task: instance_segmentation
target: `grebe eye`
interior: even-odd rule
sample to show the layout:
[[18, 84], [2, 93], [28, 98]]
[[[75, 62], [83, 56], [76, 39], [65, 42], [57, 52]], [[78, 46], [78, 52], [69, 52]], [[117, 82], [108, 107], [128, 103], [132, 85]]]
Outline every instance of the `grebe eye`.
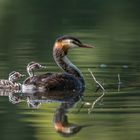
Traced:
[[74, 40], [73, 40], [70, 42], [77, 46], [80, 46], [82, 44]]

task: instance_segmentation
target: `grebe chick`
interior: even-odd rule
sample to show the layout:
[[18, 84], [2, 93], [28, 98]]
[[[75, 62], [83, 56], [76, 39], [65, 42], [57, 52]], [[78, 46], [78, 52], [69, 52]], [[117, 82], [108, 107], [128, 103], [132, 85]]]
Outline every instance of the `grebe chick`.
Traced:
[[4, 89], [19, 90], [21, 86], [21, 84], [20, 83], [16, 83], [17, 80], [25, 76], [25, 75], [22, 74], [18, 72], [14, 71], [13, 70], [10, 74], [9, 72], [9, 76], [8, 80], [4, 79], [1, 79], [0, 82], [0, 89]]
[[28, 92], [30, 92], [30, 88], [31, 90], [32, 88], [26, 84], [27, 83], [34, 77], [36, 77], [36, 75], [34, 73], [35, 70], [39, 70], [40, 69], [45, 68], [47, 67], [40, 64], [37, 62], [31, 61], [33, 62], [28, 63], [28, 65], [26, 67], [27, 72], [29, 76], [30, 77], [27, 77], [24, 81], [22, 85], [22, 92], [25, 93], [27, 89]]
[[36, 76], [34, 74], [34, 70], [41, 69], [42, 68], [46, 68], [46, 66], [44, 66], [36, 62], [33, 61], [29, 63], [28, 64], [26, 68], [27, 72], [29, 74], [29, 78], [30, 77]]
[[83, 44], [83, 43], [76, 38], [74, 37], [67, 36], [63, 36], [59, 38], [58, 38], [55, 43], [54, 45], [53, 52], [53, 56], [56, 63], [65, 73], [48, 73], [36, 76], [31, 77], [29, 81], [24, 82], [24, 88], [29, 87], [34, 91], [34, 90], [38, 91], [42, 90], [44, 91], [61, 90], [61, 91], [66, 90], [79, 91], [79, 93], [81, 93], [83, 92], [85, 88], [85, 84], [83, 76], [79, 69], [73, 64], [70, 61], [67, 57], [68, 51], [69, 49], [74, 48], [92, 48], [91, 46]]

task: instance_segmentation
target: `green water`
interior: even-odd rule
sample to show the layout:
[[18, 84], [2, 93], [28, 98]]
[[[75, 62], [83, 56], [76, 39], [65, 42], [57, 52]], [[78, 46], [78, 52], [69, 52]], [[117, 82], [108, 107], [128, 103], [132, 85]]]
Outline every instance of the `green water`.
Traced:
[[[70, 50], [69, 57], [79, 68], [82, 71], [86, 81], [86, 90], [84, 94], [84, 101], [91, 103], [101, 95], [101, 90], [95, 93], [96, 85], [87, 69], [90, 68], [96, 77], [96, 79], [102, 83], [106, 91], [104, 97], [95, 106], [90, 115], [88, 112], [89, 105], [85, 105], [79, 112], [77, 112], [82, 102], [78, 102], [68, 113], [69, 121], [78, 124], [91, 124], [91, 127], [86, 127], [73, 136], [69, 137], [69, 139], [86, 140], [84, 139], [95, 140], [139, 140], [140, 124], [140, 51], [140, 15], [140, 2], [137, 0], [109, 0], [105, 1], [101, 0], [95, 0], [89, 1], [81, 0], [61, 1], [53, 0], [0, 0], [0, 78], [5, 80], [8, 76], [8, 73], [14, 70], [20, 71], [22, 73], [26, 74], [26, 65], [31, 61], [36, 61], [47, 66], [47, 71], [62, 72], [54, 63], [52, 55], [52, 49], [55, 39], [60, 36], [65, 34], [74, 36], [80, 39], [82, 42], [97, 46], [93, 49], [80, 49]], [[9, 102], [7, 96], [0, 96], [0, 140], [20, 140], [62, 140], [67, 138], [60, 135], [55, 131], [53, 124], [53, 117], [56, 109], [61, 103], [43, 103], [39, 109], [29, 109], [26, 102], [22, 102], [18, 104], [13, 104]], [[122, 83], [118, 92], [118, 73]], [[46, 72], [43, 70], [38, 72], [38, 74]]]

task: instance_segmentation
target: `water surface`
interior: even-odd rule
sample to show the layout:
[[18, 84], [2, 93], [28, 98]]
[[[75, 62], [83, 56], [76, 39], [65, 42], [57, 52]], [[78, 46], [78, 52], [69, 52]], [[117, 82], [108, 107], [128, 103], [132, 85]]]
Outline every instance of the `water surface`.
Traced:
[[[69, 57], [79, 68], [82, 71], [86, 81], [86, 90], [84, 94], [84, 100], [92, 104], [95, 99], [101, 95], [102, 91], [95, 92], [97, 87], [88, 71], [88, 67], [92, 70], [97, 80], [101, 82], [106, 90], [103, 99], [98, 102], [90, 114], [88, 114], [88, 109], [91, 105], [86, 105], [77, 113], [82, 102], [78, 102], [68, 113], [69, 121], [80, 125], [91, 124], [91, 126], [83, 128], [80, 132], [70, 137], [70, 139], [85, 140], [85, 139], [108, 140], [121, 140], [139, 140], [140, 122], [140, 106], [139, 102], [140, 98], [140, 40], [139, 41], [140, 34], [139, 1], [120, 0], [116, 1], [106, 0], [108, 1], [95, 0], [91, 1], [79, 0], [64, 1], [48, 0], [37, 1], [31, 0], [14, 0], [16, 1], [1, 0], [0, 3], [0, 79], [6, 79], [11, 71], [16, 70], [26, 74], [26, 65], [31, 61], [36, 61], [47, 66], [47, 70], [47, 71], [62, 72], [54, 63], [52, 55], [52, 49], [55, 39], [60, 36], [66, 34], [78, 37], [82, 42], [97, 46], [93, 49], [80, 49], [70, 50]], [[38, 140], [55, 139], [59, 140], [67, 138], [58, 134], [55, 130], [52, 122], [53, 122], [54, 113], [60, 104], [59, 102], [47, 103], [43, 103], [39, 109], [30, 109], [25, 101], [18, 104], [13, 104], [9, 102], [7, 96], [0, 96], [0, 140], [16, 140], [23, 139]], [[120, 76], [121, 83], [119, 91], [118, 89], [118, 73]], [[44, 73], [46, 70], [36, 72], [38, 74]]]

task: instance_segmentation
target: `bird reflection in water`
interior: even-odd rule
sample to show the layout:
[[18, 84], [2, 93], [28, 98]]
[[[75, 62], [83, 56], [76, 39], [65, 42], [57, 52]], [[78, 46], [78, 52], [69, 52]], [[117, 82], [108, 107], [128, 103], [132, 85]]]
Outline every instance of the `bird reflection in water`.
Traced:
[[0, 96], [9, 96], [9, 101], [14, 104], [15, 104], [25, 101], [23, 102], [27, 102], [29, 108], [39, 108], [41, 104], [51, 102], [60, 102], [60, 105], [56, 110], [54, 114], [53, 121], [54, 127], [56, 131], [57, 132], [63, 136], [68, 137], [69, 137], [80, 132], [81, 129], [87, 127], [92, 125], [82, 125], [71, 123], [68, 120], [68, 115], [69, 109], [73, 108], [75, 104], [79, 101], [82, 95], [78, 93], [75, 93], [75, 91], [68, 91], [68, 90], [64, 92], [63, 90], [62, 92], [60, 91], [58, 92], [56, 91], [44, 93], [39, 93], [27, 94], [25, 93], [23, 94], [20, 92], [9, 90], [0, 90]]
[[69, 109], [72, 108], [75, 103], [69, 102], [64, 102], [66, 103], [61, 103], [61, 104], [56, 111], [55, 115], [54, 116], [54, 126], [56, 131], [63, 136], [68, 137], [72, 136], [72, 135], [76, 134], [83, 128], [88, 127], [93, 125], [87, 125], [89, 124], [83, 125], [82, 125], [71, 123], [68, 121], [68, 117], [67, 114]]

